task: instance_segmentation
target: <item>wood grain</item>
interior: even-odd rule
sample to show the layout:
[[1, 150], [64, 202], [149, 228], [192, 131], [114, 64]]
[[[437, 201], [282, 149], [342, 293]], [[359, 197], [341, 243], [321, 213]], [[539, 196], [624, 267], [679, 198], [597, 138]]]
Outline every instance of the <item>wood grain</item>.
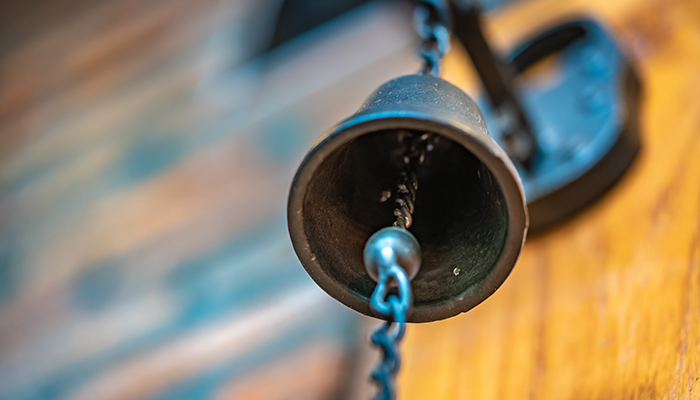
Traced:
[[[410, 327], [403, 349], [405, 356], [399, 383], [400, 399], [700, 399], [700, 84], [700, 8], [697, 2], [641, 1], [540, 1], [522, 2], [491, 17], [487, 25], [492, 38], [506, 49], [515, 39], [553, 21], [573, 15], [593, 14], [609, 25], [641, 75], [644, 92], [641, 115], [643, 150], [625, 177], [604, 198], [568, 222], [528, 240], [520, 260], [506, 283], [489, 300], [466, 314], [444, 321]], [[457, 51], [448, 62], [447, 77], [473, 92], [473, 76], [464, 72], [465, 59]]]
[[330, 125], [349, 115], [380, 82], [417, 69], [409, 15], [383, 3], [368, 4], [270, 52], [260, 53], [266, 35], [271, 36], [280, 0], [180, 0], [160, 1], [106, 0], [94, 3], [81, 0], [16, 1], [0, 2], [0, 399], [26, 400], [47, 399], [323, 399], [344, 397], [355, 360], [355, 346], [362, 336], [358, 315], [336, 303], [311, 281], [294, 254], [286, 228], [286, 199], [293, 173], [313, 140]]
[[[352, 377], [356, 365], [375, 362], [355, 313], [340, 306], [315, 287], [296, 260], [283, 222], [289, 181], [309, 145], [331, 124], [353, 113], [369, 93], [387, 79], [418, 70], [410, 12], [396, 12], [395, 4], [367, 5], [260, 59], [248, 60], [251, 31], [263, 33], [279, 0], [203, 0], [139, 1], [32, 0], [2, 2], [0, 11], [0, 399], [78, 398], [87, 399], [368, 398], [366, 371]], [[700, 398], [700, 112], [700, 3], [692, 0], [521, 0], [488, 17], [486, 28], [497, 48], [506, 49], [519, 39], [562, 17], [591, 13], [609, 25], [639, 70], [644, 88], [642, 119], [643, 151], [625, 178], [599, 202], [565, 224], [528, 241], [521, 260], [501, 290], [471, 313], [442, 322], [411, 327], [404, 343], [405, 361], [399, 384], [404, 399], [605, 399]], [[455, 47], [445, 63], [446, 78], [476, 96], [479, 90], [465, 54]]]

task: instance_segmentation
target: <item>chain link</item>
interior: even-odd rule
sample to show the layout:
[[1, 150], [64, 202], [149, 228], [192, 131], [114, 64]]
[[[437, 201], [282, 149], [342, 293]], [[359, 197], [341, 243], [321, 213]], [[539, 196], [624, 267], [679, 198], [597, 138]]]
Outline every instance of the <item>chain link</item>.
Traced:
[[[411, 304], [411, 292], [409, 280], [404, 270], [396, 264], [385, 270], [381, 270], [378, 284], [370, 299], [371, 308], [385, 317], [389, 320], [382, 324], [371, 336], [372, 343], [379, 348], [382, 354], [381, 361], [372, 374], [372, 378], [380, 388], [374, 400], [395, 400], [396, 394], [395, 377], [400, 368], [400, 360], [399, 344], [405, 333], [406, 314]], [[385, 298], [390, 283], [392, 278], [397, 282], [399, 295], [392, 294]]]
[[421, 73], [438, 77], [440, 73], [441, 60], [450, 48], [450, 38], [449, 27], [450, 25], [449, 14], [445, 0], [417, 0], [417, 5], [414, 11], [414, 22], [416, 31], [420, 37], [424, 40], [418, 52], [419, 57], [423, 60], [424, 66]]
[[[390, 317], [394, 316], [394, 306], [390, 303], [391, 299], [395, 299], [403, 311], [407, 311], [411, 304], [411, 292], [410, 281], [405, 272], [399, 265], [392, 265], [387, 268], [381, 268], [379, 271], [379, 280], [377, 285], [370, 298], [370, 304], [373, 309], [385, 317]], [[394, 281], [398, 287], [398, 296], [392, 294], [387, 297], [390, 285]]]

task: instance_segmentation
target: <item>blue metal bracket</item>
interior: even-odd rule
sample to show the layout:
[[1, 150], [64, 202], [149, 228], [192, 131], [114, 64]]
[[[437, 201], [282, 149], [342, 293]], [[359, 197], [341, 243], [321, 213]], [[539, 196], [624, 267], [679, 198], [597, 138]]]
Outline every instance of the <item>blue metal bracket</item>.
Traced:
[[[618, 181], [631, 164], [639, 150], [638, 116], [640, 85], [636, 75], [611, 36], [593, 20], [576, 20], [553, 27], [524, 42], [504, 60], [494, 56], [482, 35], [478, 19], [478, 8], [470, 6], [461, 9], [457, 5], [453, 11], [455, 36], [461, 40], [471, 57], [484, 85], [486, 95], [479, 103], [490, 131], [515, 162], [525, 190], [530, 217], [530, 229], [537, 230], [552, 225], [572, 215], [601, 196]], [[544, 80], [527, 72], [544, 59], [549, 59], [549, 73]]]

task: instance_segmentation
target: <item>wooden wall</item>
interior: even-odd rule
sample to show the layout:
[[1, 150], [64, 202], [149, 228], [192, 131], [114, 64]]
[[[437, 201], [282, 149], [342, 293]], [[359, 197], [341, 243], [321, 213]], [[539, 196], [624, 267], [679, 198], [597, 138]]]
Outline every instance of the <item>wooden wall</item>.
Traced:
[[353, 111], [376, 85], [393, 76], [415, 70], [409, 14], [382, 4], [368, 5], [265, 56], [256, 56], [269, 38], [280, 2], [276, 0], [248, 1], [233, 0], [107, 1], [55, 0], [3, 3], [0, 39], [0, 399], [312, 399], [345, 398], [368, 385], [364, 376], [350, 388], [358, 347], [364, 338], [358, 315], [334, 302], [311, 282], [292, 250], [286, 227], [286, 197], [293, 173], [313, 140], [330, 125]]
[[[312, 141], [329, 126], [353, 112], [374, 88], [389, 78], [418, 70], [409, 11], [391, 4], [369, 4], [264, 56], [256, 56], [269, 39], [279, 0], [105, 0], [32, 0], [0, 3], [0, 399], [299, 399], [366, 398], [371, 391], [366, 378], [373, 353], [368, 350], [365, 333], [375, 324], [334, 302], [311, 282], [297, 261], [286, 233], [285, 214], [287, 190], [295, 169]], [[690, 0], [523, 0], [500, 9], [487, 18], [488, 34], [501, 50], [539, 27], [569, 15], [592, 14], [608, 24], [639, 71], [644, 88], [642, 119], [643, 150], [629, 174], [601, 201], [564, 225], [529, 239], [521, 261], [501, 290], [469, 314], [433, 324], [411, 325], [404, 345], [405, 365], [399, 381], [401, 399], [537, 398], [608, 399], [700, 398], [700, 224], [700, 3]], [[456, 46], [446, 61], [446, 78], [474, 95], [479, 95], [468, 60]]]

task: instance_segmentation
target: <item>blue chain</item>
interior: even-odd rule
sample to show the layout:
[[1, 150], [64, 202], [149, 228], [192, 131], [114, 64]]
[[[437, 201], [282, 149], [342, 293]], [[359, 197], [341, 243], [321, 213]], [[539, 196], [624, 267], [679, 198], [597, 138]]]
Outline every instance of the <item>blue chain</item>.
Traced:
[[450, 46], [450, 20], [449, 11], [445, 0], [417, 0], [417, 5], [414, 12], [414, 22], [417, 33], [424, 41], [419, 49], [418, 54], [424, 63], [422, 73], [431, 75], [437, 77], [440, 75], [440, 66], [441, 60], [449, 50]]
[[[379, 348], [382, 353], [382, 359], [372, 374], [372, 379], [379, 385], [379, 390], [374, 400], [395, 400], [396, 396], [395, 378], [400, 368], [401, 359], [398, 346], [405, 333], [406, 325], [406, 315], [411, 303], [411, 290], [409, 280], [404, 270], [397, 265], [393, 265], [388, 268], [382, 268], [379, 272], [379, 282], [370, 299], [370, 305], [373, 310], [389, 319], [372, 334], [371, 339], [373, 345]], [[398, 285], [398, 296], [393, 294], [385, 298], [389, 284], [393, 279]]]

